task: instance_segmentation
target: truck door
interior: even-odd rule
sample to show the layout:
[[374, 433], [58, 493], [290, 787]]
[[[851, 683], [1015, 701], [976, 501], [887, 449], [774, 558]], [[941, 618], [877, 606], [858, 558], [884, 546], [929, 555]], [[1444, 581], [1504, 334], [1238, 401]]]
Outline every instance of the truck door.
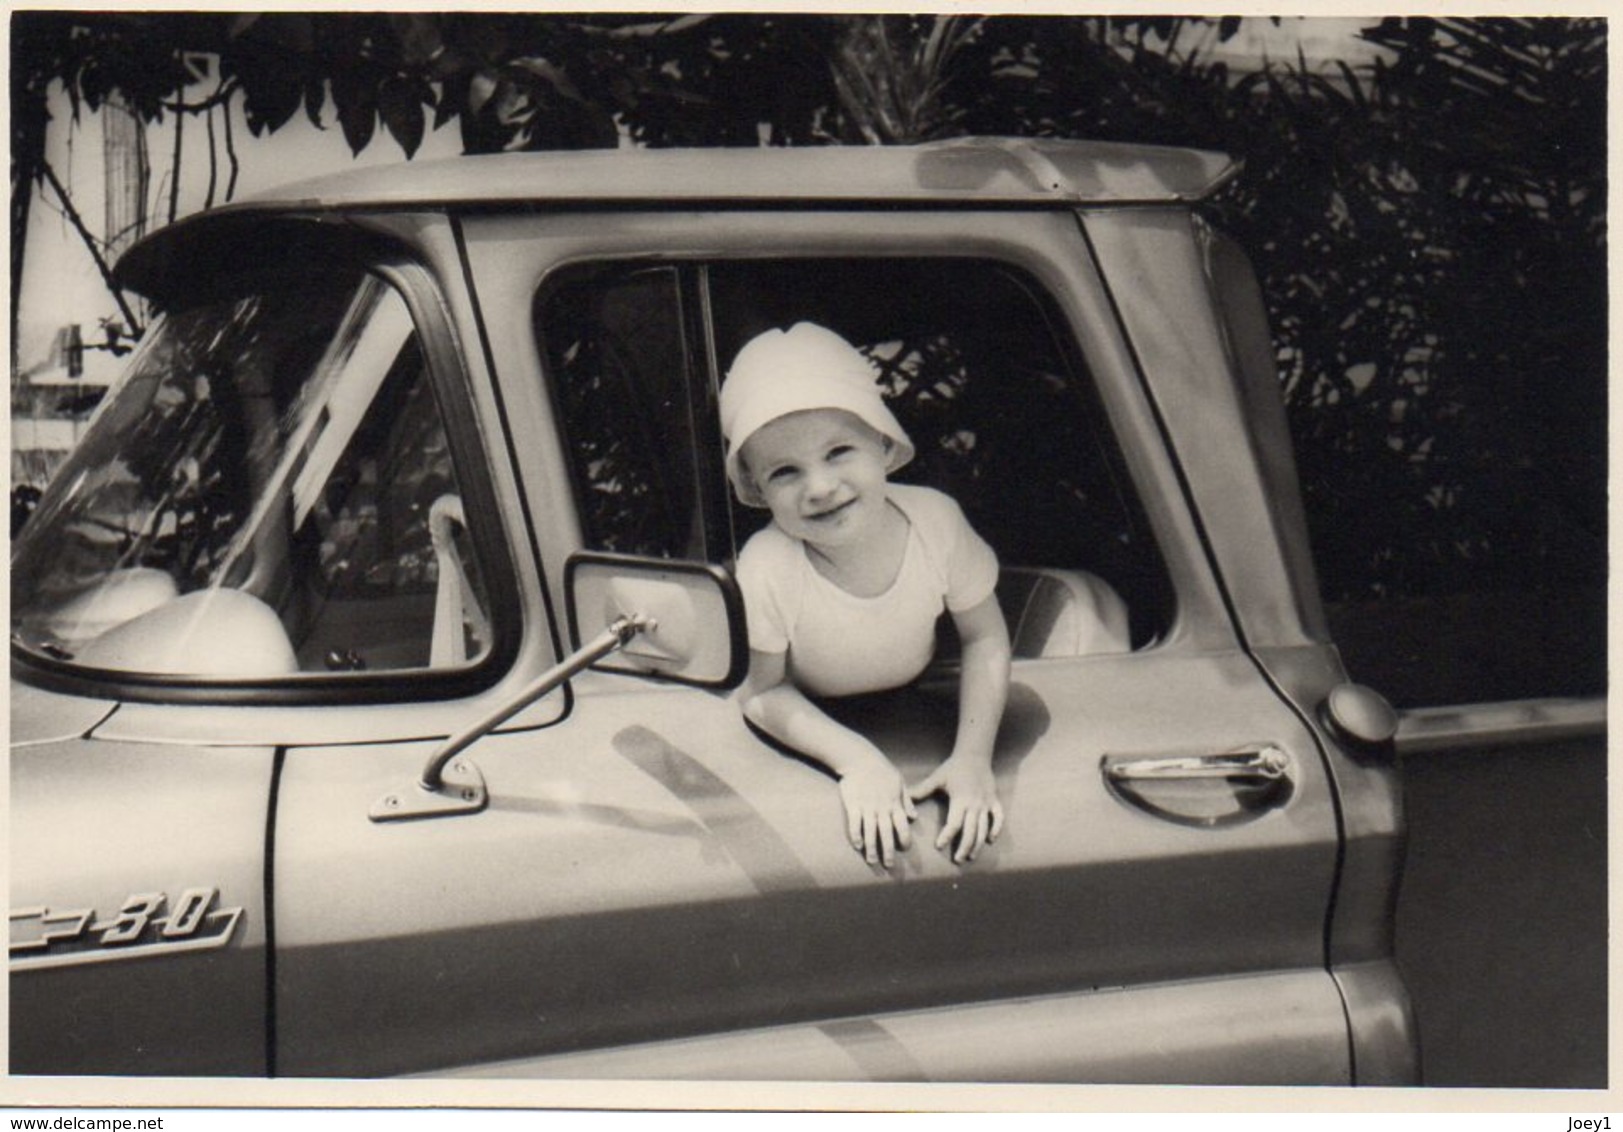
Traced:
[[[1070, 213], [758, 213], [478, 216], [462, 228], [471, 292], [451, 300], [459, 337], [493, 363], [493, 393], [479, 395], [505, 549], [526, 606], [494, 616], [523, 624], [514, 672], [494, 691], [439, 703], [441, 736], [570, 648], [564, 563], [580, 548], [728, 565], [760, 517], [731, 506], [723, 474], [713, 398], [734, 351], [757, 330], [806, 318], [832, 327], [869, 353], [920, 453], [908, 475], [953, 494], [998, 553], [1017, 660], [996, 763], [1007, 832], [966, 867], [933, 849], [941, 807], [922, 805], [912, 850], [890, 871], [868, 867], [845, 840], [837, 789], [824, 773], [757, 738], [726, 695], [591, 671], [465, 751], [462, 772], [489, 795], [481, 809], [411, 821], [373, 821], [378, 802], [414, 784], [435, 739], [289, 747], [279, 781], [275, 857], [277, 1069], [284, 1074], [481, 1073], [509, 1075], [1264, 1083], [1352, 1081], [1345, 1006], [1326, 965], [1325, 937], [1339, 848], [1335, 802], [1313, 732], [1265, 680], [1243, 644], [1108, 296]], [[839, 706], [916, 781], [946, 753], [956, 712], [951, 640], [917, 686]]]

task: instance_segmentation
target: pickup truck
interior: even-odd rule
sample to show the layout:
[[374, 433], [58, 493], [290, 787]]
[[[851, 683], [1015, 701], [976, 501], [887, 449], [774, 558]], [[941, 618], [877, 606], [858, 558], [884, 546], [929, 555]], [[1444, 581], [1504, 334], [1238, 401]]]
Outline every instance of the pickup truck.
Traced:
[[[1468, 714], [1403, 721], [1380, 695], [1349, 680], [1325, 625], [1260, 294], [1246, 258], [1196, 207], [1237, 169], [1220, 153], [1111, 144], [983, 138], [904, 147], [495, 155], [340, 174], [190, 217], [154, 233], [122, 257], [117, 278], [163, 312], [16, 542], [12, 559], [10, 1062], [14, 1074], [568, 1078], [1395, 1085], [1419, 1080], [1418, 1034], [1393, 954], [1393, 913], [1405, 839], [1395, 760], [1401, 723], [1435, 745], [1470, 742]], [[831, 327], [866, 353], [920, 454], [900, 477], [950, 492], [997, 552], [1015, 660], [994, 766], [1008, 817], [1002, 838], [962, 866], [933, 847], [941, 808], [921, 803], [913, 847], [888, 871], [851, 852], [827, 774], [751, 730], [733, 693], [746, 670], [745, 615], [731, 565], [762, 516], [730, 500], [716, 410], [718, 384], [744, 341], [803, 319]], [[947, 753], [956, 712], [955, 643], [945, 628], [932, 667], [911, 687], [828, 705], [917, 781]], [[1495, 744], [1572, 728], [1499, 712]]]

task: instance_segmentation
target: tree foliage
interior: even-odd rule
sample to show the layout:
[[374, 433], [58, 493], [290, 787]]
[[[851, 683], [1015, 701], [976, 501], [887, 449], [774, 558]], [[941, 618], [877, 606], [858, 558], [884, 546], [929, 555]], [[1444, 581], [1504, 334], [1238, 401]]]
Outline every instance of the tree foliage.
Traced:
[[1240, 75], [1179, 46], [1200, 21], [989, 19], [959, 65], [985, 77], [952, 89], [972, 94], [956, 124], [962, 130], [1157, 142], [1225, 150], [1245, 160], [1245, 173], [1210, 207], [1218, 224], [1242, 240], [1262, 276], [1326, 593], [1338, 597], [1603, 583], [1606, 514], [1605, 23], [1595, 19], [1386, 19], [1363, 33], [1389, 53], [1370, 73], [1313, 70], [1301, 61]]
[[336, 124], [356, 152], [386, 136], [409, 157], [431, 127], [457, 122], [467, 152], [616, 145], [623, 136], [651, 146], [909, 141], [954, 134], [1017, 134], [1165, 143], [1223, 149], [1245, 160], [1245, 174], [1209, 207], [1250, 252], [1263, 279], [1326, 589], [1333, 597], [1598, 581], [1604, 575], [1606, 374], [1605, 191], [1606, 22], [1598, 19], [1386, 19], [1363, 33], [1387, 53], [1372, 73], [1286, 62], [1241, 75], [1186, 45], [1197, 35], [1233, 36], [1238, 18], [837, 16], [740, 14], [663, 16], [508, 13], [20, 13], [12, 15], [13, 295], [29, 182], [40, 175], [49, 86], [62, 82], [75, 113], [116, 93], [147, 120], [181, 112], [201, 55], [213, 60], [218, 99], [239, 99], [252, 132], [274, 131], [297, 116]]

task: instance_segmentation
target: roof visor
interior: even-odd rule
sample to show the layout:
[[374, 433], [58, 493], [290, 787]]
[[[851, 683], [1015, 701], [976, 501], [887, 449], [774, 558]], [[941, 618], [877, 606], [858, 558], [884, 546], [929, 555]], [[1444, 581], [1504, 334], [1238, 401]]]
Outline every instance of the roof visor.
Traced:
[[212, 211], [211, 215], [238, 211], [488, 207], [522, 203], [683, 206], [688, 204], [787, 205], [823, 202], [884, 202], [909, 205], [976, 206], [1172, 203], [1197, 200], [1211, 193], [1238, 171], [1238, 164], [1224, 154], [1203, 150], [1073, 140], [977, 137], [906, 146], [733, 147], [488, 154], [350, 170], [282, 187]]
[[[953, 193], [973, 191], [1001, 197], [1016, 194], [1021, 190], [1057, 196], [1070, 203], [1194, 200], [1209, 195], [1238, 172], [1240, 165], [1224, 154], [1207, 151], [1106, 143], [1010, 138], [969, 138], [917, 147], [917, 177], [924, 188]], [[999, 184], [1014, 179], [1019, 187]]]

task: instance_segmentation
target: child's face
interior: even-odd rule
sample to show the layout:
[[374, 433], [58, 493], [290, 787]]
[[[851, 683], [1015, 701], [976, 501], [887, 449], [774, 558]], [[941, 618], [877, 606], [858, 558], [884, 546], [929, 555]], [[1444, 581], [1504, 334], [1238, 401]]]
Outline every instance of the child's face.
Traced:
[[875, 533], [885, 510], [889, 445], [886, 438], [855, 416], [842, 410], [820, 409], [794, 412], [770, 422], [748, 437], [739, 456], [763, 496], [775, 523], [787, 534], [822, 547], [847, 547]]

